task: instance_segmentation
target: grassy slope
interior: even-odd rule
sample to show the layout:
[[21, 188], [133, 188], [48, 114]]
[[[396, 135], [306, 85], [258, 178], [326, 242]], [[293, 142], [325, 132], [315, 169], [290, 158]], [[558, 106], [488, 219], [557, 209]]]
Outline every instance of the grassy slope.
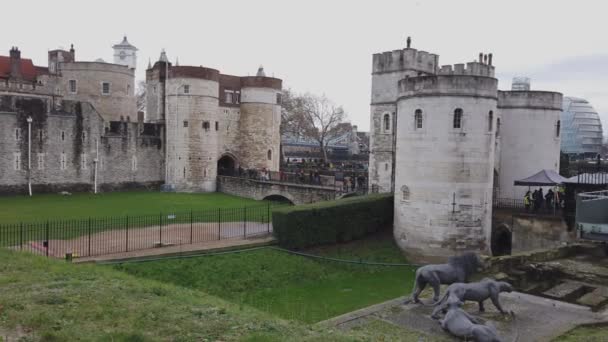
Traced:
[[[310, 323], [319, 321], [400, 296], [410, 291], [413, 282], [414, 268], [408, 267], [387, 267], [350, 265], [324, 261], [317, 261], [272, 250], [259, 250], [246, 253], [141, 263], [126, 264], [116, 267], [137, 276], [171, 283], [193, 289], [198, 289], [236, 303], [247, 304], [287, 319], [292, 319]], [[336, 246], [320, 248], [308, 251], [315, 254], [354, 260], [364, 260], [403, 263], [405, 260], [393, 242], [391, 236], [387, 234]]]
[[192, 210], [197, 211], [218, 208], [241, 208], [245, 206], [260, 205], [264, 202], [217, 193], [192, 194], [184, 193], [135, 192], [114, 192], [98, 194], [82, 193], [64, 196], [56, 194], [46, 194], [36, 195], [31, 198], [26, 196], [0, 197], [0, 224], [7, 223], [15, 223], [23, 221], [37, 221], [47, 219], [82, 219], [90, 217], [98, 217], [134, 215], [155, 215], [161, 212], [188, 212]]
[[591, 342], [608, 341], [608, 325], [599, 326], [583, 327], [576, 328], [554, 340], [554, 342]]
[[0, 336], [27, 336], [32, 340], [55, 341], [154, 341], [158, 340], [189, 341], [217, 340], [276, 341], [294, 340], [339, 341], [362, 340], [354, 337], [323, 331], [293, 322], [285, 322], [248, 307], [235, 305], [202, 292], [134, 277], [108, 268], [90, 265], [72, 265], [31, 255], [0, 250], [0, 308]]

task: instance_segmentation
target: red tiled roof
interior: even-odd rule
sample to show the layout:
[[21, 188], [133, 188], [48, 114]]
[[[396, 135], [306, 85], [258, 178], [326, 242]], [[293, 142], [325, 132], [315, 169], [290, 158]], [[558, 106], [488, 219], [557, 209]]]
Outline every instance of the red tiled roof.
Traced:
[[[20, 59], [20, 63], [22, 78], [26, 80], [33, 81], [36, 79], [37, 75], [36, 67], [34, 65], [31, 59]], [[10, 61], [10, 57], [6, 56], [0, 56], [0, 78], [7, 78], [10, 76], [11, 68]]]

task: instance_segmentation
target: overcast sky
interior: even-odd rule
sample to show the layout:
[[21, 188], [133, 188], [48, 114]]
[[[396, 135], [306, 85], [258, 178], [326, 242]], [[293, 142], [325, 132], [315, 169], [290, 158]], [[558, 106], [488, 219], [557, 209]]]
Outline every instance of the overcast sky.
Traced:
[[440, 55], [440, 65], [473, 61], [482, 52], [493, 52], [500, 89], [509, 89], [512, 75], [531, 76], [533, 89], [558, 91], [570, 96], [585, 97], [601, 113], [603, 124], [608, 125], [608, 14], [602, 1], [530, 0], [477, 0], [319, 1], [314, 0], [298, 1], [233, 0], [229, 1], [115, 1], [19, 0], [3, 4], [1, 45], [6, 56], [11, 46], [18, 45], [24, 58], [32, 58], [37, 65], [47, 65], [46, 50], [74, 44], [78, 60], [93, 60], [97, 58], [112, 61], [112, 45], [121, 41], [123, 34], [139, 49], [137, 77], [143, 79], [148, 60], [157, 61], [161, 48], [165, 48], [172, 62], [178, 56], [180, 65], [202, 65], [235, 75], [253, 75], [261, 63], [269, 75], [284, 79], [284, 85], [298, 92], [323, 93], [345, 108], [351, 121], [363, 130], [369, 129], [370, 76], [372, 53], [404, 48], [406, 36], [412, 36], [412, 47]]

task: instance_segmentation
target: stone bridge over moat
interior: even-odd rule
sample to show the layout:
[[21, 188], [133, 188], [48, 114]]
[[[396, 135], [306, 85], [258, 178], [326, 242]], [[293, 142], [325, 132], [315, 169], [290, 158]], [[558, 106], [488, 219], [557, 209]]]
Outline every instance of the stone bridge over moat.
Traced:
[[342, 192], [334, 187], [281, 182], [273, 181], [265, 181], [253, 179], [227, 176], [217, 176], [217, 191], [228, 194], [257, 200], [270, 199], [287, 200], [296, 205], [336, 199], [342, 196]]

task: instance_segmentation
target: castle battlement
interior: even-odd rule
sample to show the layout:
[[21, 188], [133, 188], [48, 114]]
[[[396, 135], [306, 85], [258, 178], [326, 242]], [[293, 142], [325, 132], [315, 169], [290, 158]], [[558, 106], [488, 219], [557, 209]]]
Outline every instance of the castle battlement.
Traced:
[[498, 91], [498, 108], [515, 108], [556, 110], [561, 111], [563, 103], [563, 96], [560, 92], [540, 91]]
[[439, 75], [416, 77], [407, 77], [399, 81], [398, 85], [399, 89], [399, 97], [432, 96], [452, 95], [465, 96], [473, 96], [497, 98], [497, 90], [498, 80], [492, 77], [478, 77], [478, 75], [463, 75], [451, 74], [449, 75]]
[[437, 69], [439, 56], [431, 53], [410, 48], [406, 48], [401, 50], [396, 50], [379, 53], [373, 55], [373, 60], [372, 73], [384, 73], [408, 70], [413, 70], [427, 74], [435, 74]]
[[452, 65], [445, 65], [441, 66], [438, 70], [438, 75], [462, 75], [477, 76], [494, 77], [495, 73], [495, 68], [491, 65], [478, 62], [470, 62], [466, 64], [461, 63]]

